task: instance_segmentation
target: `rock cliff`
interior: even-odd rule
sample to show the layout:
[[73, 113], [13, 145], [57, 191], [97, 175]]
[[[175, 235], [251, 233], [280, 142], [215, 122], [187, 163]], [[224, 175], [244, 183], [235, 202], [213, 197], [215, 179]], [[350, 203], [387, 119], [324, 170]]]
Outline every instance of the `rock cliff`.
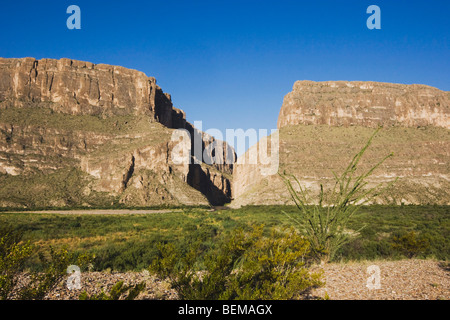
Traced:
[[303, 81], [298, 81], [294, 84], [293, 91], [285, 96], [278, 120], [278, 128], [290, 125], [304, 124], [315, 125], [350, 126], [376, 127], [380, 125], [389, 126], [417, 127], [422, 126], [436, 126], [450, 129], [450, 116], [449, 93], [424, 85], [409, 85], [373, 82], [356, 82], [334, 81], [323, 82]]
[[74, 115], [100, 115], [104, 116], [119, 115], [151, 115], [162, 124], [170, 128], [184, 127], [185, 114], [180, 110], [173, 108], [170, 95], [163, 92], [153, 77], [147, 77], [144, 73], [118, 66], [105, 65], [66, 59], [55, 60], [51, 59], [37, 60], [33, 58], [13, 59], [0, 58], [0, 101], [8, 100], [16, 107], [20, 107], [29, 102], [49, 102], [54, 111]]
[[[163, 92], [154, 79], [141, 72], [120, 67], [63, 59], [0, 59], [0, 207], [101, 206], [120, 204], [131, 206], [174, 205], [221, 205], [233, 199], [232, 206], [255, 204], [289, 204], [290, 200], [285, 187], [267, 159], [258, 159], [259, 163], [248, 163], [253, 150], [273, 155], [272, 141], [279, 141], [278, 171], [294, 174], [312, 193], [317, 192], [321, 183], [328, 187], [334, 182], [332, 172], [341, 172], [353, 156], [365, 143], [377, 126], [383, 126], [361, 163], [361, 170], [369, 168], [387, 153], [394, 152], [394, 156], [375, 171], [368, 186], [398, 178], [395, 187], [376, 200], [380, 203], [450, 204], [450, 116], [450, 93], [423, 85], [407, 85], [371, 82], [330, 81], [326, 82], [297, 81], [292, 92], [285, 96], [278, 120], [278, 133], [262, 140], [234, 163], [236, 156], [231, 147], [196, 129], [188, 122], [183, 111], [174, 107], [170, 95]], [[174, 163], [172, 156], [179, 142], [172, 140], [174, 129], [185, 129], [191, 136], [190, 163]], [[228, 159], [225, 164], [210, 164], [213, 158]], [[196, 142], [200, 141], [201, 159], [195, 151]]]
[[[394, 157], [389, 159], [375, 171], [369, 182], [369, 186], [399, 178], [393, 188], [377, 199], [377, 203], [434, 204], [450, 204], [450, 198], [450, 116], [450, 93], [422, 85], [407, 85], [371, 82], [325, 82], [299, 81], [294, 84], [293, 91], [285, 96], [278, 120], [279, 136], [279, 172], [293, 174], [314, 194], [318, 194], [321, 182], [328, 188], [334, 183], [333, 172], [341, 173], [356, 153], [362, 148], [376, 128], [380, 125], [384, 127], [375, 138], [372, 145], [364, 156], [360, 165], [361, 170], [368, 169], [385, 155], [394, 152]], [[256, 204], [291, 204], [287, 190], [278, 175], [262, 175], [261, 166], [249, 164], [245, 160], [250, 150], [238, 159], [234, 169], [233, 182], [233, 206]], [[262, 141], [252, 148], [260, 149], [266, 141]]]
[[[162, 91], [154, 79], [141, 72], [120, 67], [65, 59], [58, 60], [25, 58], [21, 59], [0, 59], [0, 179], [2, 186], [0, 193], [0, 206], [40, 207], [74, 205], [108, 205], [119, 202], [130, 206], [222, 204], [231, 199], [230, 180], [233, 168], [232, 164], [212, 166], [204, 163], [174, 164], [170, 156], [177, 142], [171, 140], [173, 129], [186, 129], [193, 137], [199, 137], [206, 155], [215, 151], [207, 147], [214, 143], [223, 144], [223, 153], [235, 154], [228, 145], [200, 132], [187, 122], [184, 111], [173, 107], [170, 95]], [[201, 178], [201, 187], [197, 182]]]

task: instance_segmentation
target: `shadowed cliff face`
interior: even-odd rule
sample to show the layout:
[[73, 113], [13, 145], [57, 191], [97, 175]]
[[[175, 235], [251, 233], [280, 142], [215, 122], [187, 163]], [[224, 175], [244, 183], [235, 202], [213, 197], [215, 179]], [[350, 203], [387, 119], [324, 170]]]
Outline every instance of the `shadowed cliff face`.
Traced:
[[202, 166], [198, 164], [191, 164], [189, 170], [187, 178], [187, 182], [196, 189], [206, 196], [211, 205], [220, 206], [231, 201], [231, 187], [230, 180], [224, 177], [221, 173], [216, 170], [212, 170], [209, 168], [202, 168]]
[[[187, 122], [184, 111], [173, 107], [170, 95], [163, 92], [154, 79], [141, 72], [120, 67], [65, 59], [57, 60], [48, 59], [36, 60], [32, 58], [16, 59], [0, 59], [0, 179], [3, 185], [0, 195], [0, 206], [62, 206], [68, 204], [64, 197], [67, 192], [61, 192], [61, 187], [79, 195], [71, 198], [71, 204], [84, 205], [117, 202], [135, 206], [168, 204], [177, 205], [182, 204], [197, 205], [212, 202], [222, 204], [230, 200], [229, 180], [233, 164], [214, 167], [203, 164], [196, 169], [188, 164], [178, 165], [173, 163], [170, 156], [175, 144], [171, 139], [173, 129], [182, 128], [194, 134], [195, 129]], [[77, 176], [72, 185], [57, 181], [52, 185], [45, 185], [47, 177], [62, 178], [69, 169], [75, 169], [69, 174]], [[188, 176], [200, 175], [211, 179], [202, 179], [202, 186], [198, 187]], [[206, 148], [214, 139], [199, 132], [202, 140], [202, 147]], [[39, 197], [40, 189], [47, 190], [47, 195]], [[218, 183], [223, 179], [229, 183]], [[208, 173], [214, 171], [214, 176]]]
[[[398, 178], [396, 185], [377, 199], [377, 203], [434, 204], [450, 204], [450, 112], [449, 93], [423, 85], [406, 85], [370, 82], [325, 82], [299, 81], [295, 83], [293, 91], [284, 98], [278, 121], [280, 145], [279, 171], [295, 175], [313, 196], [318, 194], [321, 182], [328, 189], [332, 188], [334, 181], [332, 172], [341, 173], [349, 163], [353, 156], [361, 149], [378, 126], [383, 127], [362, 159], [360, 170], [367, 170], [392, 151], [395, 155], [377, 169], [370, 178], [368, 187]], [[237, 160], [233, 174], [233, 206], [257, 204], [291, 204], [289, 193], [278, 175], [265, 176], [261, 174], [261, 166], [241, 164], [241, 159], [249, 156], [248, 152]], [[261, 141], [253, 148], [261, 148]]]

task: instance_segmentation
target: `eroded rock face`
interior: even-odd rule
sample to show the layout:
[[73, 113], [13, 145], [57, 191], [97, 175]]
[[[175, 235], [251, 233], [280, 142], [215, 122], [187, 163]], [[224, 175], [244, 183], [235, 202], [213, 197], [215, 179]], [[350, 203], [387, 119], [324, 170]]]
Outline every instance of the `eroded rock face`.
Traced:
[[[325, 190], [331, 190], [335, 181], [333, 171], [340, 175], [352, 158], [365, 144], [378, 125], [384, 126], [366, 152], [359, 166], [360, 172], [368, 170], [389, 153], [393, 152], [394, 156], [377, 169], [370, 178], [368, 187], [398, 179], [395, 185], [387, 192], [375, 199], [378, 203], [415, 204], [450, 204], [450, 168], [449, 93], [431, 87], [419, 85], [403, 85], [369, 82], [325, 82], [297, 81], [294, 86], [294, 90], [285, 97], [278, 121], [280, 147], [279, 152], [279, 172], [295, 175], [310, 192], [314, 201], [323, 183]], [[237, 160], [233, 174], [233, 206], [272, 204], [292, 204], [287, 188], [277, 174], [271, 175], [262, 174], [260, 165], [247, 164], [242, 160], [248, 157], [248, 152]], [[261, 148], [262, 141], [253, 148]]]
[[98, 115], [125, 114], [129, 113], [142, 114], [153, 112], [155, 108], [156, 82], [154, 78], [149, 78], [143, 73], [121, 67], [95, 64], [67, 59], [56, 60], [48, 59], [37, 60], [33, 58], [26, 58], [22, 59], [0, 59], [0, 100], [13, 100], [15, 106], [20, 106], [24, 102], [54, 102], [55, 111], [71, 114], [85, 114]]
[[[171, 140], [173, 129], [181, 128], [200, 136], [202, 151], [216, 140], [195, 130], [186, 120], [186, 115], [182, 110], [174, 108], [169, 94], [163, 92], [154, 79], [141, 72], [120, 67], [65, 59], [58, 60], [25, 58], [21, 59], [0, 59], [0, 175], [4, 188], [0, 195], [0, 205], [15, 206], [82, 205], [89, 202], [88, 197], [114, 199], [127, 205], [139, 205], [181, 204], [198, 205], [216, 202], [222, 204], [230, 200], [230, 176], [232, 172], [232, 164], [220, 166], [199, 165], [203, 178], [201, 188], [193, 183], [192, 176], [199, 174], [199, 170], [188, 164], [174, 164], [170, 156], [176, 143]], [[55, 189], [39, 181], [55, 176]], [[50, 191], [54, 196], [39, 197], [39, 189]], [[68, 202], [64, 199], [67, 193], [81, 193]], [[59, 180], [69, 176], [74, 177], [71, 185]], [[20, 192], [20, 188], [31, 189], [29, 200], [26, 192]], [[210, 189], [217, 191], [212, 196]]]
[[285, 96], [278, 120], [278, 128], [297, 124], [343, 126], [349, 126], [354, 125], [368, 127], [376, 127], [380, 125], [413, 127], [424, 126], [437, 126], [450, 129], [450, 104], [449, 93], [435, 88], [423, 85], [410, 85], [370, 82], [360, 82], [330, 81], [326, 82], [298, 81], [294, 84], [293, 91]]
[[0, 101], [10, 100], [15, 107], [21, 107], [28, 102], [52, 102], [53, 111], [76, 115], [101, 115], [105, 116], [116, 115], [139, 114], [152, 115], [161, 123], [170, 128], [184, 127], [185, 115], [182, 111], [173, 107], [170, 96], [162, 91], [153, 77], [148, 77], [142, 72], [121, 67], [66, 59], [55, 60], [51, 59], [37, 60], [33, 58], [13, 59], [0, 58]]

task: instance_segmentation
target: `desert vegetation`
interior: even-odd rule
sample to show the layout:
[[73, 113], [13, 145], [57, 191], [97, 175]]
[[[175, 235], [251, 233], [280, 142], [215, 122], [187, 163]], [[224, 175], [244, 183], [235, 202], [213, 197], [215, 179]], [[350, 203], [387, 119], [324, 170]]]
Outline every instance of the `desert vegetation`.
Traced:
[[285, 173], [280, 175], [287, 187], [293, 201], [298, 209], [298, 214], [289, 216], [306, 236], [310, 243], [313, 251], [317, 256], [317, 258], [327, 262], [333, 257], [342, 245], [349, 241], [351, 236], [346, 228], [350, 219], [362, 205], [369, 203], [394, 183], [396, 179], [388, 184], [381, 183], [368, 188], [367, 178], [387, 159], [393, 156], [393, 153], [387, 155], [367, 171], [357, 174], [358, 164], [374, 138], [381, 128], [375, 131], [366, 144], [353, 158], [342, 174], [333, 173], [335, 184], [331, 191], [326, 192], [321, 183], [318, 199], [314, 199], [307, 190], [294, 175]]
[[[247, 231], [240, 229], [225, 239], [213, 250], [205, 250], [200, 243], [193, 243], [186, 252], [176, 249], [173, 244], [159, 245], [159, 256], [153, 261], [150, 270], [164, 278], [168, 278], [172, 288], [176, 290], [180, 298], [193, 300], [204, 299], [212, 300], [223, 299], [255, 300], [266, 299], [297, 299], [309, 293], [311, 289], [322, 285], [321, 273], [309, 273], [308, 268], [312, 261], [311, 253], [308, 241], [293, 230], [281, 230], [272, 229], [269, 237], [262, 237], [263, 225]], [[204, 255], [200, 266], [198, 257]]]
[[88, 264], [92, 261], [92, 256], [85, 254], [80, 254], [76, 256], [64, 248], [55, 249], [51, 246], [47, 253], [39, 252], [39, 259], [41, 263], [41, 271], [27, 272], [24, 275], [24, 265], [36, 250], [36, 246], [29, 241], [25, 242], [21, 241], [22, 235], [12, 227], [7, 225], [2, 225], [0, 232], [0, 300], [8, 300], [12, 299], [27, 300], [40, 300], [44, 298], [48, 292], [55, 288], [66, 275], [68, 266], [75, 264], [81, 268], [86, 268]]
[[[2, 224], [13, 225], [15, 229], [22, 233], [22, 241], [40, 245], [39, 249], [24, 266], [36, 269], [42, 269], [37, 255], [38, 251], [47, 251], [51, 245], [56, 249], [66, 246], [71, 251], [76, 253], [86, 252], [94, 254], [94, 270], [137, 271], [148, 267], [158, 255], [157, 243], [172, 243], [181, 249], [186, 248], [195, 239], [207, 247], [214, 247], [218, 239], [229, 234], [234, 230], [253, 224], [264, 224], [263, 236], [269, 236], [271, 227], [292, 227], [291, 219], [281, 211], [294, 215], [298, 209], [294, 206], [249, 206], [236, 209], [211, 211], [204, 208], [193, 208], [177, 209], [172, 212], [159, 214], [103, 215], [60, 215], [51, 213], [15, 212], [0, 212], [0, 220]], [[337, 251], [331, 261], [345, 261], [386, 259], [395, 260], [409, 257], [404, 252], [394, 245], [399, 238], [412, 232], [418, 237], [427, 240], [428, 245], [414, 256], [421, 258], [433, 258], [447, 261], [450, 257], [450, 243], [449, 239], [450, 225], [450, 209], [446, 206], [422, 206], [408, 205], [398, 206], [372, 205], [363, 207], [349, 219], [347, 227], [350, 232], [355, 233], [359, 230], [358, 237], [354, 237]], [[371, 228], [361, 228], [368, 224]]]
[[[17, 255], [18, 263], [14, 263], [15, 273], [24, 271], [28, 273], [45, 274], [53, 258], [49, 253], [67, 252], [72, 258], [72, 262], [76, 264], [76, 258], [82, 255], [94, 257], [91, 262], [93, 271], [112, 272], [143, 271], [169, 257], [162, 248], [170, 248], [171, 252], [185, 264], [167, 266], [166, 276], [178, 268], [187, 271], [193, 262], [183, 260], [192, 250], [201, 250], [195, 261], [196, 268], [208, 268], [213, 272], [218, 266], [208, 265], [208, 257], [222, 253], [233, 238], [242, 240], [235, 230], [241, 230], [239, 234], [254, 234], [247, 241], [259, 244], [256, 252], [241, 251], [235, 259], [220, 262], [228, 265], [237, 261], [245, 263], [242, 258], [247, 257], [247, 264], [253, 260], [252, 255], [263, 256], [268, 246], [284, 238], [274, 239], [271, 235], [274, 229], [280, 232], [293, 225], [289, 216], [297, 213], [298, 208], [294, 206], [249, 206], [238, 209], [227, 209], [212, 211], [205, 208], [193, 208], [175, 209], [171, 212], [158, 214], [104, 215], [61, 215], [49, 213], [15, 212], [0, 212], [1, 226], [14, 225], [13, 229], [4, 229], [1, 239], [25, 250], [24, 255]], [[347, 230], [356, 235], [337, 250], [329, 262], [343, 262], [367, 260], [397, 260], [413, 258], [448, 261], [450, 257], [450, 231], [449, 210], [448, 206], [393, 206], [374, 205], [361, 207], [348, 221]], [[115, 294], [106, 292], [99, 296], [84, 296], [85, 299], [109, 299]], [[236, 277], [244, 278], [245, 274], [234, 274], [227, 273], [227, 283], [236, 283]], [[265, 278], [267, 274], [260, 274], [254, 265], [247, 273]], [[2, 244], [2, 256], [11, 251], [13, 247]], [[311, 263], [311, 255], [301, 250], [295, 254], [304, 255]], [[251, 226], [263, 225], [255, 236]], [[67, 276], [65, 268], [60, 267], [58, 276]], [[199, 281], [196, 274], [189, 274], [186, 278]], [[123, 283], [122, 291], [122, 299], [130, 294], [123, 291], [123, 287], [129, 290]], [[2, 276], [8, 277], [10, 271], [3, 271]], [[304, 244], [303, 239], [292, 246]], [[61, 281], [59, 277], [52, 284]], [[368, 224], [371, 228], [361, 228]], [[273, 267], [267, 259], [268, 265]]]

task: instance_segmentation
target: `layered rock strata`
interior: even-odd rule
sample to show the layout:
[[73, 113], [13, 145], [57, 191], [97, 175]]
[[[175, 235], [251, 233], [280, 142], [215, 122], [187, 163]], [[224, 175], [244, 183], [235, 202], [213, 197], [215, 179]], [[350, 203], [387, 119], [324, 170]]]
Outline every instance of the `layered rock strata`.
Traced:
[[[101, 200], [102, 204], [118, 202], [132, 206], [222, 204], [230, 200], [232, 163], [221, 165], [206, 165], [201, 158], [196, 164], [192, 153], [190, 163], [177, 164], [172, 161], [171, 155], [176, 143], [172, 138], [173, 129], [184, 129], [201, 139], [202, 152], [206, 155], [223, 150], [223, 158], [228, 151], [234, 158], [234, 153], [227, 144], [196, 130], [186, 119], [185, 112], [173, 107], [170, 95], [162, 91], [153, 77], [147, 77], [144, 73], [120, 67], [65, 59], [58, 60], [48, 59], [37, 60], [33, 58], [13, 59], [0, 59], [0, 176], [2, 187], [0, 194], [0, 206], [41, 206], [94, 205]], [[223, 148], [207, 148], [212, 144], [222, 144]], [[67, 193], [78, 193], [73, 198], [68, 200]], [[193, 177], [201, 177], [201, 187], [197, 183]], [[39, 198], [40, 189], [48, 194]], [[53, 185], [46, 180], [55, 179]]]
[[[383, 127], [362, 159], [359, 173], [369, 169], [386, 155], [393, 152], [394, 156], [377, 169], [370, 178], [368, 187], [398, 179], [392, 188], [376, 199], [377, 203], [416, 204], [450, 204], [450, 105], [449, 101], [450, 93], [424, 85], [408, 85], [372, 82], [356, 82], [334, 81], [323, 82], [297, 81], [291, 92], [285, 96], [278, 120], [279, 148], [279, 173], [294, 174], [311, 193], [311, 199], [316, 201], [321, 183], [328, 189], [332, 188], [334, 181], [333, 171], [339, 174], [343, 171], [353, 157], [366, 143], [377, 126]], [[234, 169], [233, 188], [233, 206], [271, 204], [292, 204], [285, 185], [277, 174], [265, 175], [261, 173], [261, 165], [246, 164], [245, 158], [249, 156], [249, 152], [239, 158]], [[266, 141], [260, 141], [253, 149], [261, 148]]]

